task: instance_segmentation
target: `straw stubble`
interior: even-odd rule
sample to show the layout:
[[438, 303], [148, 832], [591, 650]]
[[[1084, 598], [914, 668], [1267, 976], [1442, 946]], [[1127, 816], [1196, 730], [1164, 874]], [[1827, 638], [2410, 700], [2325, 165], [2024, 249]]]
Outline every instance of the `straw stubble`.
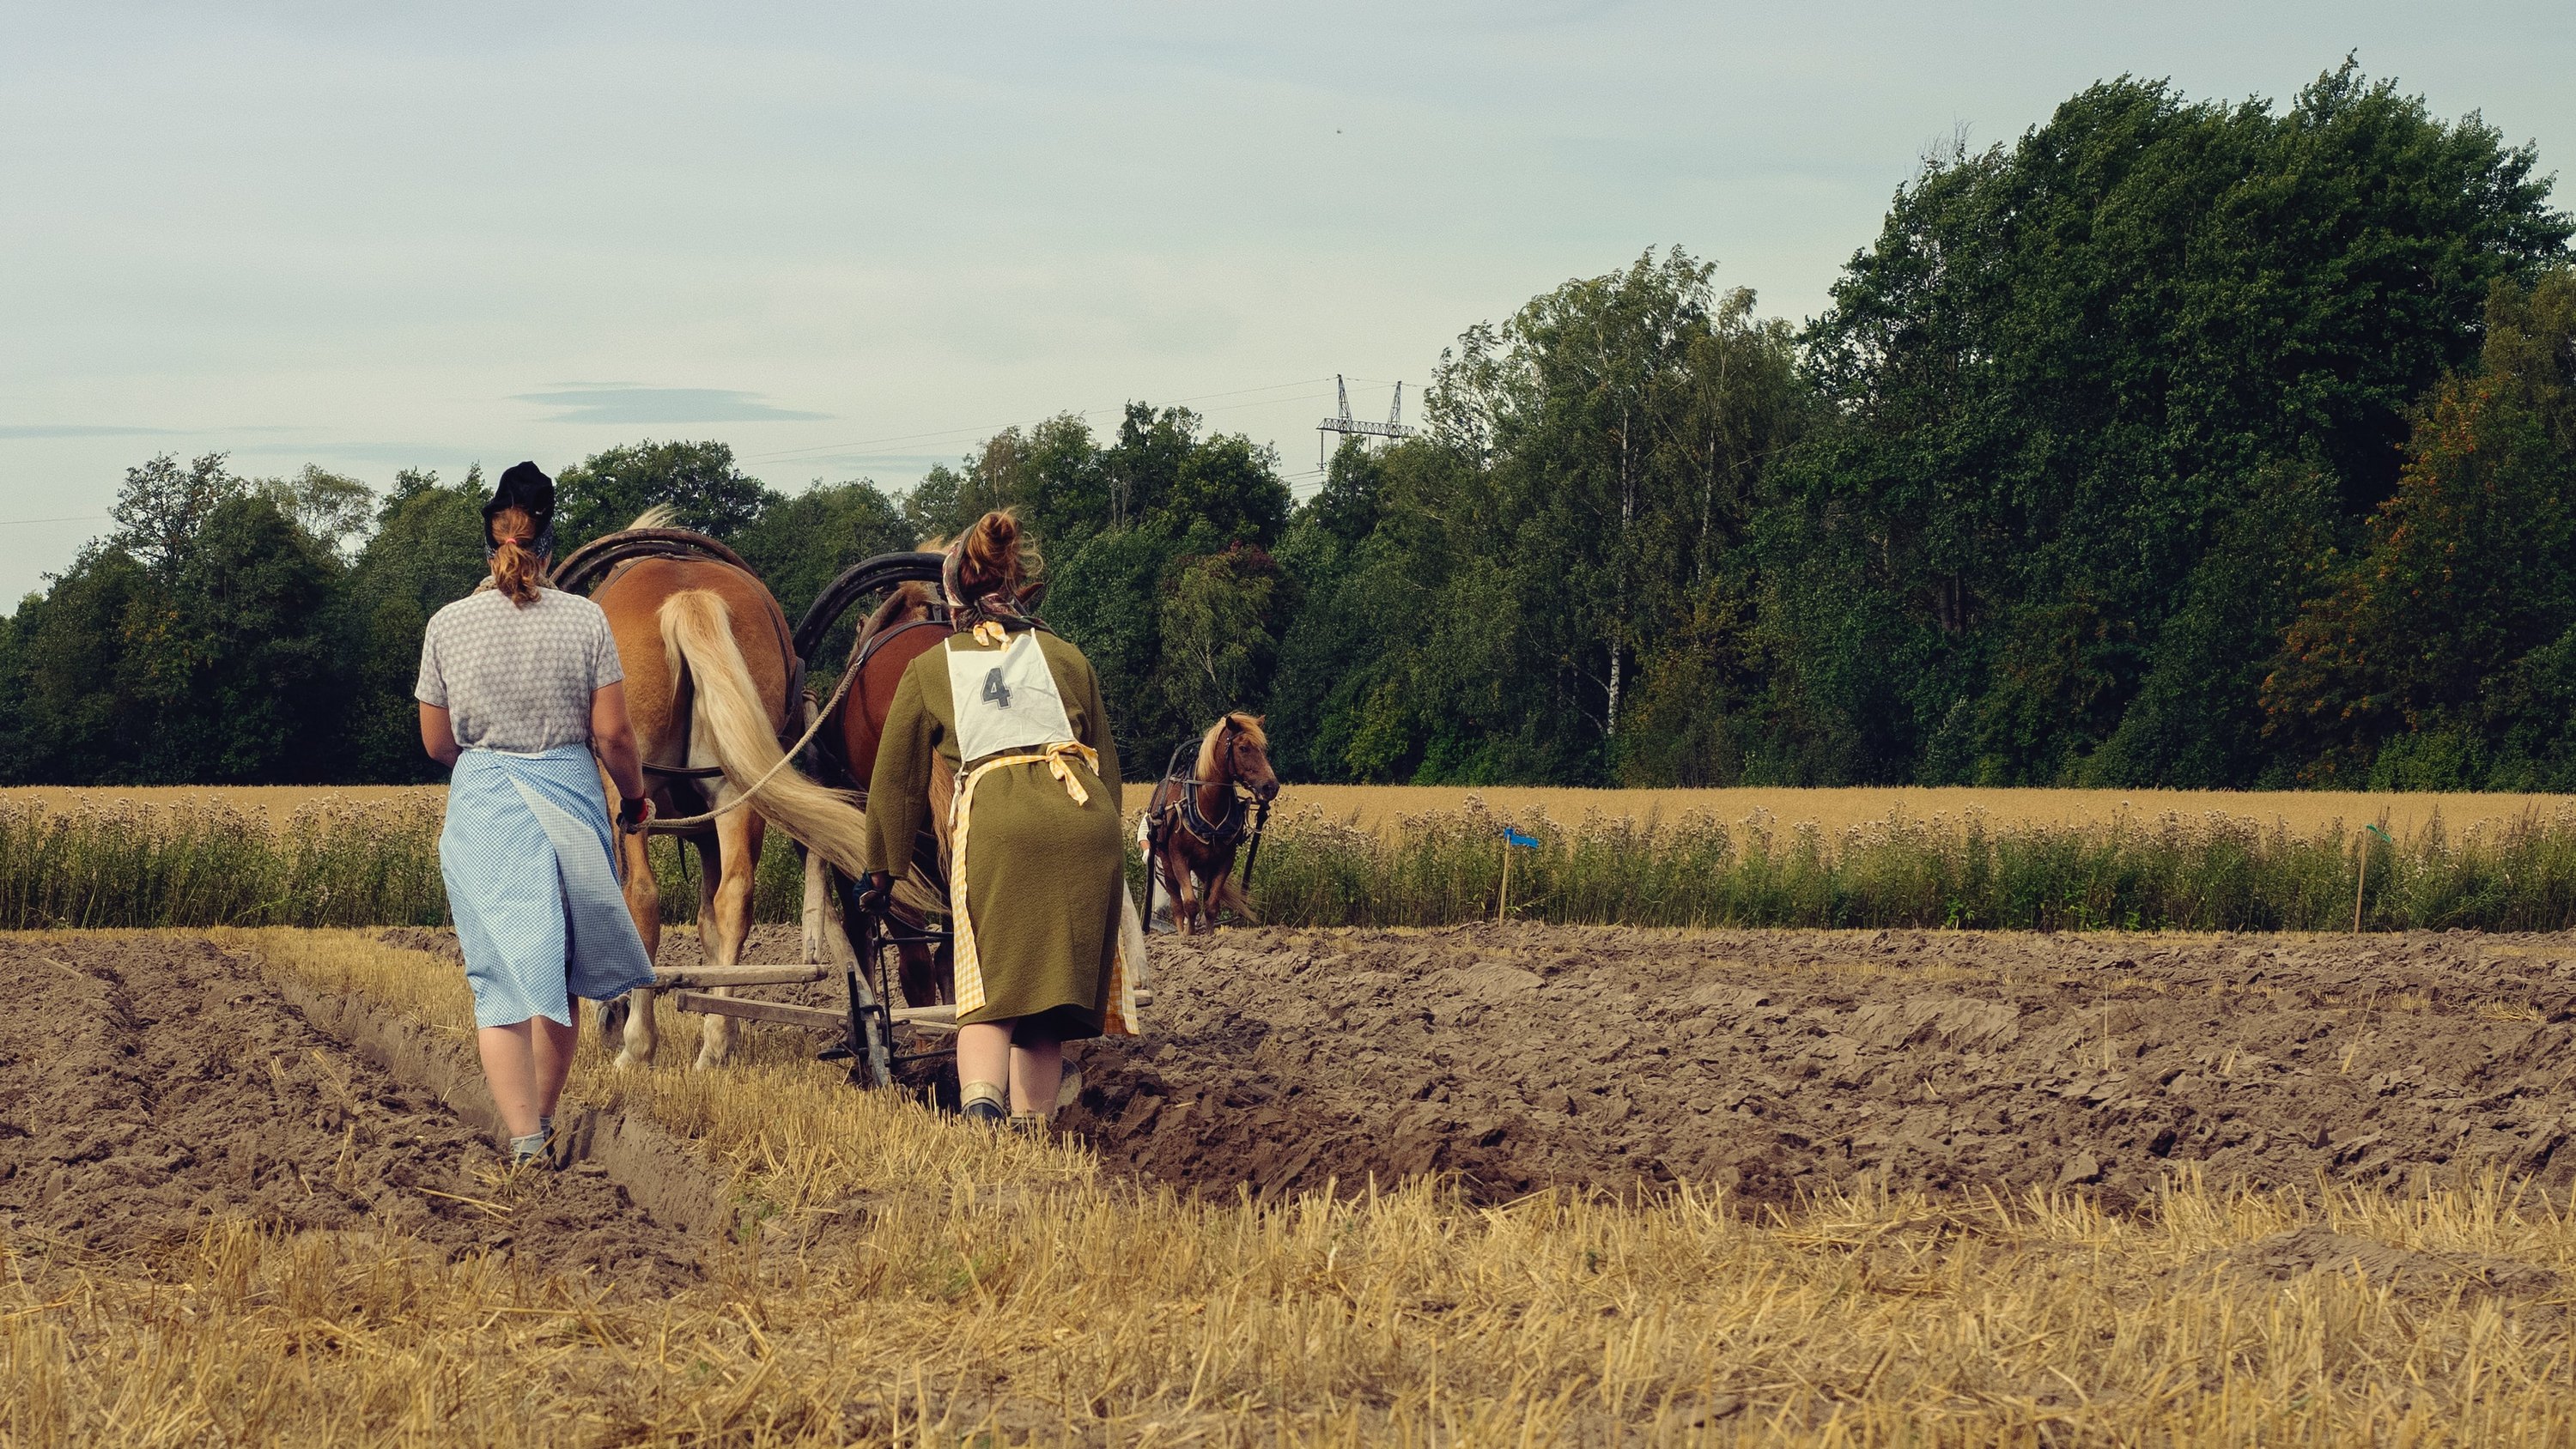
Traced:
[[[1860, 1192], [1756, 1217], [1687, 1187], [1640, 1206], [1562, 1192], [1475, 1210], [1428, 1182], [1259, 1201], [1193, 1202], [1112, 1181], [1078, 1148], [987, 1136], [845, 1084], [790, 1033], [760, 1033], [741, 1070], [617, 1075], [585, 1044], [574, 1088], [690, 1136], [729, 1182], [746, 1224], [695, 1290], [644, 1300], [478, 1257], [451, 1262], [360, 1238], [280, 1238], [232, 1221], [161, 1261], [75, 1261], [18, 1239], [0, 1293], [0, 1438], [15, 1443], [1084, 1443], [2281, 1442], [2545, 1443], [2568, 1437], [2566, 1282], [2576, 1228], [2547, 1205], [2495, 1182], [2428, 1184], [2411, 1193], [2235, 1194], [2183, 1177], [2139, 1214], [2116, 1217], [2068, 1195], [1938, 1202]], [[347, 933], [236, 935], [282, 970], [455, 1032], [470, 1019], [453, 965]]]

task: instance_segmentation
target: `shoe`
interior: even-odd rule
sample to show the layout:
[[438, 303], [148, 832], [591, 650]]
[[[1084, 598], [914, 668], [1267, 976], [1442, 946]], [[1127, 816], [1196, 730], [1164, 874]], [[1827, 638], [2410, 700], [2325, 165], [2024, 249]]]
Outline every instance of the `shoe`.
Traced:
[[1009, 1117], [1007, 1092], [1000, 1084], [978, 1081], [963, 1084], [961, 1090], [961, 1115], [971, 1122], [989, 1126], [1002, 1126]]
[[1034, 1113], [1012, 1114], [1008, 1120], [1009, 1127], [1015, 1134], [1042, 1137], [1049, 1135], [1049, 1117]]

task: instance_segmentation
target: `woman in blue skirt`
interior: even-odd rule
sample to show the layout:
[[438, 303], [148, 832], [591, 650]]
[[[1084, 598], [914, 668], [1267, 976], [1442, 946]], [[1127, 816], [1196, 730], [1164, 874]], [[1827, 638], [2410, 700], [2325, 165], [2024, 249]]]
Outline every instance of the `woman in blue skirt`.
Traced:
[[650, 813], [614, 641], [601, 609], [587, 599], [543, 586], [552, 546], [553, 484], [533, 463], [522, 462], [504, 473], [483, 513], [491, 578], [472, 594], [440, 609], [427, 626], [416, 690], [423, 747], [452, 770], [440, 855], [447, 895], [475, 1000], [481, 1065], [508, 1132], [513, 1164], [543, 1159], [577, 1039], [576, 997], [605, 1001], [652, 982], [652, 970], [615, 878], [614, 839], [599, 780], [603, 767], [621, 795], [618, 826], [640, 830]]

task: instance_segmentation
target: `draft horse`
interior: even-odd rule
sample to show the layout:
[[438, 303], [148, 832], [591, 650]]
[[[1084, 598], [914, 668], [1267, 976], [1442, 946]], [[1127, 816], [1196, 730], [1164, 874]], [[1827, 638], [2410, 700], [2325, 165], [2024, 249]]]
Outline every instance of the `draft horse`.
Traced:
[[[893, 698], [908, 666], [958, 632], [937, 589], [943, 555], [933, 550], [882, 555], [853, 566], [820, 593], [794, 634], [800, 657], [812, 659], [825, 636], [853, 606], [872, 595], [883, 595], [857, 631], [843, 675], [814, 738], [814, 766], [820, 778], [864, 802]], [[841, 930], [836, 938], [861, 959], [872, 958], [879, 942], [895, 949], [900, 990], [906, 1006], [927, 1007], [954, 1003], [952, 964], [944, 922], [949, 910], [949, 804], [956, 781], [945, 761], [934, 757], [925, 824], [913, 844], [909, 865], [897, 874], [892, 896], [879, 910], [886, 933], [872, 940], [856, 900], [860, 871], [844, 867], [832, 892], [841, 908]], [[1024, 587], [1020, 602], [1033, 609], [1043, 594], [1042, 582]]]
[[1233, 871], [1237, 850], [1256, 827], [1249, 824], [1256, 804], [1264, 815], [1281, 788], [1269, 762], [1262, 717], [1231, 711], [1211, 726], [1197, 744], [1193, 763], [1187, 740], [1177, 749], [1149, 801], [1143, 828], [1147, 859], [1170, 896], [1175, 930], [1187, 935], [1199, 924], [1213, 929], [1219, 908], [1231, 909], [1246, 923], [1257, 920]]
[[[623, 667], [629, 708], [657, 817], [675, 822], [719, 811], [713, 818], [657, 831], [678, 835], [700, 858], [698, 932], [707, 965], [737, 965], [751, 925], [754, 876], [767, 823], [775, 823], [824, 860], [855, 874], [864, 853], [864, 819], [855, 802], [780, 763], [808, 718], [800, 662], [780, 605], [739, 556], [713, 538], [668, 526], [669, 510], [658, 508], [569, 555], [553, 572], [554, 587], [588, 593], [607, 617]], [[650, 1065], [658, 1045], [652, 990], [645, 988], [610, 1006], [601, 1017], [602, 1032], [617, 1041], [619, 1067]], [[649, 956], [658, 952], [661, 902], [643, 834], [630, 834], [621, 841], [624, 896]], [[733, 1017], [707, 1016], [695, 1066], [720, 1066], [731, 1052], [738, 1031]]]

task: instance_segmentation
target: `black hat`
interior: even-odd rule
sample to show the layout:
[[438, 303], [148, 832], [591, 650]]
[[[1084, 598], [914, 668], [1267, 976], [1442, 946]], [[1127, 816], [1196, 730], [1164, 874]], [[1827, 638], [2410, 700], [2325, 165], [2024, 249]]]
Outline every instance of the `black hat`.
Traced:
[[523, 461], [508, 468], [497, 481], [492, 497], [482, 508], [487, 558], [497, 552], [499, 540], [492, 533], [493, 518], [501, 511], [512, 506], [523, 510], [531, 517], [535, 535], [531, 548], [540, 555], [552, 555], [555, 497], [553, 480], [530, 461]]

